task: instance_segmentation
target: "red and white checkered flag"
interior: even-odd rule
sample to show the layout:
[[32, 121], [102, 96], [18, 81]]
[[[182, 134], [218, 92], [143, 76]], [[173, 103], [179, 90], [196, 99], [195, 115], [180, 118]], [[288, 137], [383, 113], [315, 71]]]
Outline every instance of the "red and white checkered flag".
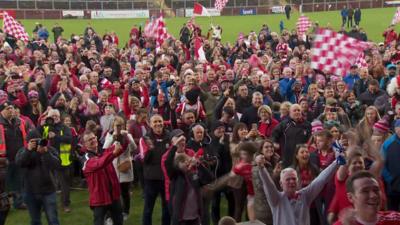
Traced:
[[310, 19], [306, 16], [303, 15], [299, 17], [297, 22], [296, 24], [297, 28], [297, 32], [298, 36], [302, 36], [312, 25], [312, 21], [311, 23]]
[[214, 6], [217, 10], [221, 12], [226, 5], [228, 1], [229, 0], [216, 0]]
[[368, 43], [359, 41], [353, 38], [348, 37], [342, 34], [337, 33], [331, 30], [325, 29], [318, 29], [318, 30], [314, 39], [311, 58], [311, 68], [327, 72], [332, 74], [344, 76], [349, 69], [351, 65], [355, 64], [357, 58], [369, 45]]
[[398, 7], [392, 19], [392, 20], [391, 24], [394, 25], [400, 22], [400, 7]]
[[5, 10], [3, 13], [3, 28], [4, 32], [10, 35], [15, 37], [17, 39], [24, 40], [22, 41], [27, 42], [29, 41], [29, 37], [23, 26], [14, 19], [13, 17], [9, 16], [7, 12]]
[[361, 52], [357, 58], [355, 64], [360, 68], [367, 68], [368, 66], [368, 64], [365, 59], [365, 53], [363, 52]]
[[164, 20], [162, 14], [160, 17], [156, 19], [154, 18], [148, 23], [146, 25], [144, 29], [144, 33], [146, 37], [152, 38], [156, 39], [157, 43], [157, 45], [161, 46], [163, 42], [171, 36], [167, 31]]

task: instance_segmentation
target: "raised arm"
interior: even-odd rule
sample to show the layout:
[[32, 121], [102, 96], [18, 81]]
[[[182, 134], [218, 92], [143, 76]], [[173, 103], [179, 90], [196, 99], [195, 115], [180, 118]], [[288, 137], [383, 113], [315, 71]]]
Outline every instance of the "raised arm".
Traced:
[[260, 155], [256, 157], [256, 162], [259, 167], [259, 175], [262, 182], [264, 191], [267, 197], [267, 200], [270, 205], [270, 206], [274, 207], [278, 205], [280, 199], [279, 192], [276, 188], [275, 184], [268, 172], [263, 163], [265, 160], [264, 156]]
[[317, 196], [322, 190], [327, 182], [330, 180], [335, 173], [337, 168], [338, 168], [338, 165], [336, 161], [333, 162], [324, 170], [312, 181], [310, 185], [299, 191], [306, 195], [307, 204], [310, 204]]

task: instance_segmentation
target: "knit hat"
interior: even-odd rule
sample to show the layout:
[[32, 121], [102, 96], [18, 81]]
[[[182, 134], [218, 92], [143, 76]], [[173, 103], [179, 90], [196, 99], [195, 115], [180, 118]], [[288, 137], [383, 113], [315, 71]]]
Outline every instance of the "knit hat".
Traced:
[[34, 98], [38, 98], [39, 96], [38, 92], [34, 90], [32, 90], [28, 92], [28, 99]]
[[225, 124], [222, 122], [218, 120], [214, 122], [213, 122], [211, 126], [211, 131], [213, 131], [221, 127], [224, 127], [225, 129]]
[[30, 133], [28, 133], [26, 138], [28, 142], [29, 141], [33, 139], [40, 139], [41, 137], [40, 133], [35, 129], [32, 130], [28, 132]]
[[12, 106], [13, 106], [13, 103], [10, 101], [5, 101], [5, 102], [0, 104], [0, 112], [7, 108], [7, 107]]
[[312, 129], [312, 134], [314, 134], [320, 131], [324, 130], [322, 122], [319, 120], [315, 120], [311, 123]]
[[387, 134], [390, 130], [390, 125], [388, 121], [384, 118], [383, 118], [379, 120], [373, 125], [373, 132], [377, 132], [383, 134]]

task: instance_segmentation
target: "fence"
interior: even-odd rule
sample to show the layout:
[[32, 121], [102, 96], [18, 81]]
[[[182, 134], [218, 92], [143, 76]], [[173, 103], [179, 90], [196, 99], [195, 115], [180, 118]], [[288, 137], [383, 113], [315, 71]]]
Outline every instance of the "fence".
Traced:
[[[160, 14], [160, 6], [156, 4], [154, 0], [113, 0], [109, 1], [103, 0], [88, 0], [84, 1], [80, 0], [0, 0], [0, 9], [11, 9], [15, 11], [18, 19], [59, 19], [63, 18], [63, 10], [78, 10], [84, 12], [84, 18], [90, 18], [91, 10], [139, 10], [144, 9], [149, 10], [150, 15]], [[385, 0], [340, 1], [340, 0], [335, 1], [317, 0], [288, 0], [289, 4], [298, 9], [301, 4], [303, 12], [332, 11], [342, 9], [344, 5], [351, 6], [354, 8], [358, 7], [363, 9], [368, 8], [392, 7], [385, 4]], [[272, 14], [272, 6], [279, 6], [282, 4], [277, 0], [229, 0], [221, 15], [227, 16], [232, 15], [238, 15], [242, 14], [243, 10], [249, 10], [257, 14]], [[170, 8], [178, 16], [185, 16], [184, 11], [185, 8], [193, 8], [194, 2], [198, 2], [208, 8], [213, 8], [215, 0], [201, 0], [197, 1], [189, 0], [165, 0], [165, 6]]]

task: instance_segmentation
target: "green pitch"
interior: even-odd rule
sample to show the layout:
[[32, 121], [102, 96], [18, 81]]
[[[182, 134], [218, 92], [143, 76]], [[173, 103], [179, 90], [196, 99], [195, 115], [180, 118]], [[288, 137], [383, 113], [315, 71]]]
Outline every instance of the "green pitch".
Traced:
[[[279, 21], [282, 20], [286, 29], [294, 29], [299, 13], [294, 13], [288, 22], [284, 14], [247, 16], [232, 16], [214, 17], [210, 18], [206, 17], [200, 17], [196, 18], [196, 23], [200, 24], [204, 34], [209, 28], [210, 22], [221, 25], [223, 29], [223, 33], [222, 37], [224, 42], [234, 42], [240, 32], [248, 33], [252, 30], [258, 32], [262, 24], [267, 24], [275, 31], [279, 31]], [[125, 44], [128, 38], [130, 29], [134, 25], [145, 24], [146, 19], [116, 19], [86, 20], [81, 19], [75, 20], [71, 19], [67, 20], [21, 20], [29, 33], [31, 33], [35, 25], [35, 22], [40, 22], [50, 30], [56, 21], [65, 29], [63, 36], [68, 38], [72, 33], [79, 34], [83, 33], [84, 28], [89, 24], [101, 35], [106, 31], [115, 31], [119, 37], [121, 46]], [[397, 8], [393, 8], [369, 9], [363, 9], [360, 27], [364, 28], [367, 32], [369, 39], [376, 42], [383, 41], [382, 33], [386, 27], [390, 24], [392, 18]], [[313, 21], [318, 21], [321, 27], [330, 24], [334, 29], [338, 30], [341, 25], [340, 11], [332, 11], [329, 12], [305, 13]], [[168, 31], [174, 35], [174, 37], [178, 37], [179, 31], [183, 24], [189, 18], [171, 18], [166, 20]]]

